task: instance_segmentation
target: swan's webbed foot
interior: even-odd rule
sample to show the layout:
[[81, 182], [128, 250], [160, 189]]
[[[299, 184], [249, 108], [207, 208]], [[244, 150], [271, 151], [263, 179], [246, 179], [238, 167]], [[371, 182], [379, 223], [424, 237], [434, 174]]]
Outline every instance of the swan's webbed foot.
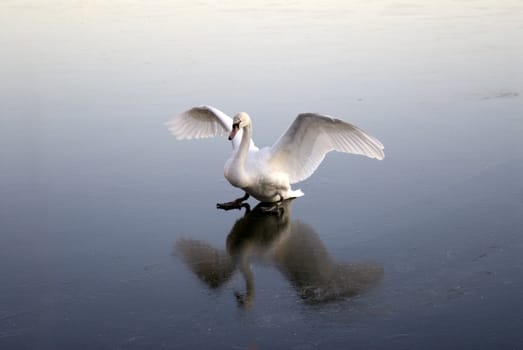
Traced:
[[248, 203], [244, 203], [244, 201], [248, 199], [250, 194], [246, 193], [243, 197], [236, 199], [230, 202], [220, 203], [217, 204], [217, 209], [222, 209], [227, 211], [233, 209], [238, 209], [245, 208], [248, 213], [250, 211], [250, 207]]
[[236, 209], [240, 210], [243, 208], [245, 208], [247, 213], [250, 212], [250, 205], [247, 203], [245, 203], [233, 201], [231, 202], [221, 203], [217, 203], [217, 209], [220, 209], [228, 211], [229, 210]]

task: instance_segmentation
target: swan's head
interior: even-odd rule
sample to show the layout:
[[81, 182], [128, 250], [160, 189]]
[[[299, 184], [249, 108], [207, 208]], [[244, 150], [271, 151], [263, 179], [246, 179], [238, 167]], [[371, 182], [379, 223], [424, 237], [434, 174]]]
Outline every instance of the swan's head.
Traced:
[[244, 112], [239, 112], [241, 113], [236, 114], [233, 119], [232, 131], [229, 135], [229, 140], [232, 140], [235, 136], [238, 131], [239, 130], [248, 126], [251, 124], [251, 120], [248, 114]]

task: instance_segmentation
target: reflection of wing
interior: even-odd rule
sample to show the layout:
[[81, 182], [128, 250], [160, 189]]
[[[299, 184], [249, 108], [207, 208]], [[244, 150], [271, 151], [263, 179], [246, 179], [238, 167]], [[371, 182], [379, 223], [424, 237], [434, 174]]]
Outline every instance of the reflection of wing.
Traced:
[[175, 248], [175, 252], [194, 273], [201, 280], [211, 288], [218, 288], [230, 278], [234, 271], [234, 267], [229, 255], [224, 252], [214, 248], [204, 242], [188, 239], [181, 239], [176, 242]]
[[329, 151], [336, 151], [364, 155], [371, 158], [384, 159], [383, 145], [378, 140], [352, 124], [320, 114], [306, 113], [298, 116], [289, 128], [271, 148], [271, 164], [276, 168], [288, 173], [291, 184], [307, 179], [316, 169]]
[[297, 285], [299, 295], [305, 300], [312, 303], [324, 302], [337, 299], [351, 297], [359, 295], [364, 292], [379, 281], [383, 275], [383, 266], [376, 264], [361, 264], [337, 263], [332, 266], [329, 272], [320, 279], [310, 281], [302, 280], [300, 285]]
[[302, 299], [311, 303], [318, 303], [358, 295], [380, 280], [383, 275], [383, 269], [382, 265], [335, 263], [318, 236], [311, 227], [298, 221], [294, 221], [291, 225], [291, 234], [279, 251], [275, 253], [275, 262], [279, 269], [291, 282]]

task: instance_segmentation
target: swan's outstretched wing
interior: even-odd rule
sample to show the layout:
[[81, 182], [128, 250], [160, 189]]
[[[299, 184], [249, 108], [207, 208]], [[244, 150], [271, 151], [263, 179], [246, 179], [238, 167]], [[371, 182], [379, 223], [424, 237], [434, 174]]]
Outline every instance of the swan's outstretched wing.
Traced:
[[[223, 112], [216, 108], [209, 106], [194, 107], [176, 116], [166, 123], [170, 132], [179, 140], [186, 139], [191, 139], [206, 138], [218, 136], [227, 136], [232, 129], [233, 119]], [[243, 130], [239, 130], [236, 137], [232, 141], [233, 149], [238, 148], [242, 137]], [[258, 149], [251, 140], [250, 149]]]
[[232, 129], [232, 118], [216, 108], [208, 106], [201, 106], [199, 107], [194, 107], [178, 115], [166, 123], [171, 133], [178, 139], [207, 138], [217, 136], [226, 136]]
[[298, 116], [289, 128], [271, 148], [271, 157], [270, 162], [273, 167], [289, 174], [290, 183], [295, 183], [308, 178], [317, 168], [327, 153], [334, 150], [336, 151], [363, 155], [380, 160], [384, 158], [383, 145], [376, 139], [357, 127], [344, 121], [327, 116], [313, 113], [305, 113]]

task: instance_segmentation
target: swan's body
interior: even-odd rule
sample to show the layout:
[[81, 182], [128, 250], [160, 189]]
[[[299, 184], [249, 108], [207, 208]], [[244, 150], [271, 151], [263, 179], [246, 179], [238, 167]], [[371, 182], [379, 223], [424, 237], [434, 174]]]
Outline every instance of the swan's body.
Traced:
[[292, 190], [291, 184], [304, 180], [313, 174], [327, 153], [333, 150], [348, 153], [358, 154], [378, 159], [384, 159], [383, 145], [377, 140], [352, 124], [323, 115], [311, 113], [300, 114], [288, 129], [272, 147], [257, 148], [252, 140], [252, 123], [248, 114], [240, 112], [233, 119], [217, 109], [209, 106], [193, 107], [167, 123], [171, 132], [179, 139], [186, 139], [210, 137], [228, 133], [233, 146], [233, 151], [224, 168], [225, 178], [234, 186], [242, 189], [248, 194], [263, 202], [278, 202], [285, 199], [303, 196], [302, 190]]

